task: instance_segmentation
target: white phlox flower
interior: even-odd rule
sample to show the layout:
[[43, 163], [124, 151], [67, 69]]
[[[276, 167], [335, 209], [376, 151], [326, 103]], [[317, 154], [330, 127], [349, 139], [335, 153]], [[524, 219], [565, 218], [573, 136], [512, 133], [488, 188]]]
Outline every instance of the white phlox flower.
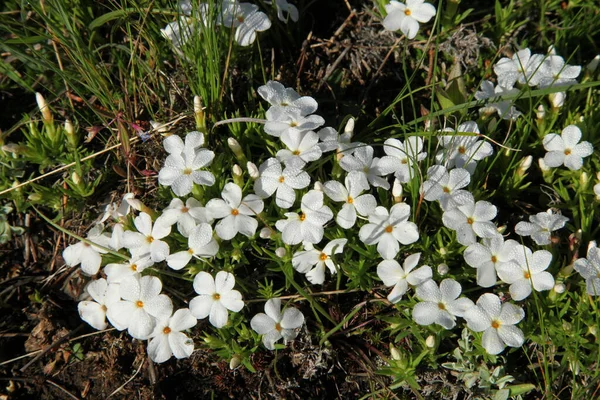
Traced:
[[98, 223], [103, 223], [110, 218], [116, 221], [122, 221], [122, 218], [127, 216], [132, 208], [130, 202], [136, 200], [134, 199], [135, 195], [132, 193], [126, 193], [123, 197], [121, 202], [118, 205], [116, 202], [112, 202], [106, 205], [105, 210]]
[[268, 81], [267, 84], [260, 86], [257, 90], [258, 94], [273, 107], [280, 108], [284, 111], [286, 110], [297, 109], [302, 116], [307, 116], [313, 113], [317, 110], [318, 106], [317, 102], [311, 96], [301, 96], [292, 88], [287, 88], [279, 82], [275, 81]]
[[181, 48], [192, 36], [195, 30], [193, 20], [186, 16], [181, 16], [176, 20], [167, 24], [164, 28], [160, 29], [162, 36], [166, 39], [172, 42], [173, 47], [180, 50]]
[[508, 262], [514, 258], [514, 252], [515, 248], [519, 243], [513, 240], [504, 241], [503, 235], [499, 234], [487, 239], [483, 239], [481, 243], [475, 243], [470, 245], [465, 249], [464, 258], [467, 264], [477, 270], [477, 284], [482, 287], [491, 287], [496, 284], [498, 267]]
[[538, 85], [541, 79], [546, 76], [545, 56], [540, 54], [531, 55], [530, 49], [526, 48], [513, 54], [512, 58], [502, 58], [495, 64], [493, 68], [498, 78], [497, 80], [499, 85], [507, 89], [512, 89], [516, 82], [523, 84], [527, 84], [530, 86], [534, 86]]
[[500, 279], [504, 282], [510, 284], [509, 290], [512, 298], [517, 301], [527, 298], [532, 293], [532, 287], [537, 291], [551, 290], [554, 286], [555, 282], [553, 276], [545, 270], [549, 267], [552, 260], [552, 255], [549, 251], [543, 250], [539, 250], [533, 253], [532, 250], [522, 245], [516, 245], [513, 250], [514, 255], [512, 260], [497, 267], [497, 272]]
[[[515, 88], [509, 89], [499, 85], [498, 84], [495, 88], [493, 83], [489, 81], [484, 81], [481, 85], [481, 91], [476, 92], [474, 96], [477, 100], [493, 99], [498, 97], [510, 95], [518, 94], [519, 90]], [[500, 117], [506, 120], [516, 120], [522, 113], [520, 112], [513, 106], [514, 102], [506, 100], [505, 101], [501, 101], [492, 103], [488, 103], [485, 107], [480, 109], [480, 112], [488, 113], [488, 108], [492, 110], [491, 112], [497, 112]]]
[[120, 283], [123, 279], [132, 275], [140, 273], [145, 269], [153, 265], [154, 263], [151, 259], [150, 255], [146, 253], [141, 255], [135, 253], [126, 263], [111, 263], [106, 265], [103, 270], [107, 277], [108, 283]]
[[583, 158], [593, 154], [593, 148], [592, 144], [586, 141], [580, 142], [582, 134], [580, 129], [574, 125], [569, 125], [563, 129], [560, 135], [551, 133], [546, 135], [543, 139], [543, 146], [548, 153], [544, 156], [544, 162], [549, 167], [558, 167], [562, 164], [571, 170], [579, 170], [583, 164]]
[[324, 231], [324, 225], [333, 218], [333, 214], [330, 208], [323, 204], [323, 192], [315, 190], [311, 190], [302, 197], [300, 214], [294, 213], [286, 213], [287, 220], [277, 220], [276, 227], [282, 234], [282, 238], [283, 242], [289, 245], [294, 245], [303, 242], [317, 244], [323, 239]]
[[248, 237], [254, 236], [259, 223], [254, 217], [262, 212], [264, 207], [264, 202], [256, 195], [250, 194], [242, 198], [242, 190], [237, 184], [230, 182], [225, 185], [221, 194], [223, 199], [212, 199], [207, 203], [206, 208], [211, 217], [215, 219], [222, 219], [215, 225], [215, 230], [218, 236], [224, 240], [231, 240], [239, 233]]
[[124, 227], [122, 223], [117, 223], [113, 225], [112, 230], [108, 244], [108, 247], [113, 250], [117, 251], [123, 248], [123, 241]]
[[377, 274], [386, 287], [394, 287], [387, 297], [390, 302], [395, 304], [400, 301], [410, 286], [417, 286], [432, 278], [432, 271], [431, 267], [424, 265], [416, 269], [415, 268], [418, 264], [421, 253], [417, 253], [406, 257], [402, 267], [396, 260], [385, 260], [379, 263], [377, 270]]
[[399, 253], [399, 243], [406, 245], [416, 242], [419, 237], [418, 227], [415, 223], [408, 221], [410, 214], [410, 206], [405, 203], [397, 203], [390, 208], [389, 213], [386, 208], [379, 206], [369, 215], [369, 223], [361, 227], [359, 233], [359, 237], [362, 242], [368, 245], [373, 245], [377, 244], [378, 253], [385, 259], [392, 259]]
[[476, 237], [485, 238], [490, 238], [498, 234], [495, 224], [491, 220], [497, 216], [497, 207], [486, 201], [477, 201], [476, 203], [472, 202], [468, 202], [453, 209], [445, 211], [442, 217], [442, 222], [446, 227], [456, 231], [457, 235], [457, 239], [460, 244], [467, 246], [476, 243]]
[[577, 259], [574, 264], [574, 269], [586, 280], [586, 290], [589, 295], [594, 296], [600, 295], [600, 252], [595, 241], [591, 241], [588, 247], [587, 257]]
[[318, 144], [319, 139], [317, 134], [313, 131], [309, 131], [301, 134], [296, 133], [292, 134], [288, 132], [282, 134], [281, 138], [282, 142], [286, 145], [287, 149], [282, 149], [277, 152], [276, 156], [278, 160], [282, 161], [285, 165], [299, 168], [303, 168], [307, 163], [321, 159], [322, 151]]
[[177, 229], [184, 237], [188, 237], [191, 231], [197, 224], [202, 222], [211, 224], [213, 220], [206, 209], [199, 201], [192, 197], [190, 197], [184, 203], [181, 199], [177, 198], [172, 199], [172, 200], [167, 208], [163, 210], [161, 217], [161, 221], [169, 225], [177, 224]]
[[82, 301], [78, 303], [78, 311], [81, 318], [91, 326], [98, 330], [106, 329], [107, 325], [106, 318], [107, 310], [115, 303], [120, 300], [120, 292], [118, 284], [109, 284], [104, 278], [89, 282], [86, 286], [85, 291], [90, 296], [93, 301]]
[[265, 313], [256, 314], [250, 321], [251, 326], [258, 334], [263, 335], [263, 343], [268, 350], [275, 350], [274, 343], [283, 338], [285, 344], [297, 337], [299, 328], [301, 328], [304, 322], [304, 316], [298, 309], [290, 307], [285, 309], [281, 314], [281, 300], [278, 298], [268, 300], [265, 304]]
[[473, 174], [476, 166], [476, 162], [493, 154], [493, 148], [488, 142], [479, 140], [479, 129], [476, 123], [472, 121], [467, 122], [459, 125], [456, 132], [451, 128], [447, 128], [440, 132], [451, 132], [451, 135], [443, 135], [438, 137], [439, 143], [444, 149], [436, 154], [436, 162], [439, 164], [445, 164], [448, 169], [455, 167], [466, 169], [469, 173]]
[[142, 212], [134, 220], [134, 224], [139, 232], [127, 231], [123, 233], [123, 246], [140, 255], [146, 254], [150, 254], [152, 261], [157, 262], [164, 261], [170, 252], [169, 245], [165, 242], [161, 240], [170, 234], [172, 227], [159, 218], [154, 224], [149, 214]]
[[353, 131], [345, 131], [340, 134], [333, 127], [324, 127], [317, 132], [320, 141], [319, 146], [323, 152], [326, 152], [336, 150], [339, 156], [352, 155], [355, 149], [360, 147], [364, 147], [365, 143], [355, 142], [351, 142]]
[[159, 184], [170, 187], [177, 196], [186, 196], [191, 192], [194, 183], [199, 185], [212, 186], [216, 180], [212, 172], [200, 170], [202, 168], [206, 167], [211, 164], [214, 158], [214, 152], [200, 147], [204, 142], [203, 134], [196, 132], [191, 132], [186, 137], [185, 145], [178, 136], [173, 135], [167, 138], [163, 143], [166, 150], [169, 154], [165, 161], [165, 165], [159, 172], [158, 178]]
[[295, 108], [271, 107], [266, 113], [266, 117], [267, 121], [264, 126], [264, 130], [266, 133], [275, 137], [280, 137], [285, 133], [292, 135], [298, 135], [305, 132], [313, 131], [323, 125], [325, 121], [321, 116], [315, 115], [303, 115], [301, 109]]
[[193, 284], [194, 290], [200, 295], [193, 298], [189, 304], [189, 308], [193, 315], [198, 319], [203, 319], [209, 316], [209, 322], [218, 329], [226, 325], [228, 321], [228, 310], [235, 312], [239, 312], [244, 306], [241, 293], [233, 288], [235, 285], [235, 278], [233, 274], [223, 271], [219, 271], [214, 278], [208, 273], [203, 271], [195, 276]]
[[423, 148], [423, 140], [417, 136], [408, 137], [404, 142], [397, 139], [389, 138], [384, 143], [384, 151], [389, 156], [395, 157], [399, 162], [395, 171], [395, 177], [402, 183], [407, 183], [415, 174], [414, 165], [418, 162], [422, 160], [427, 156], [427, 152], [422, 152]]
[[295, 167], [287, 167], [283, 170], [280, 162], [275, 158], [269, 158], [259, 167], [260, 176], [256, 181], [254, 187], [256, 194], [263, 198], [269, 197], [276, 192], [276, 205], [287, 210], [294, 204], [296, 198], [295, 189], [303, 189], [310, 185], [310, 177], [307, 172]]
[[433, 323], [440, 325], [446, 329], [452, 329], [456, 324], [456, 317], [463, 317], [466, 310], [474, 306], [474, 304], [469, 298], [459, 297], [462, 291], [461, 285], [456, 281], [452, 279], [444, 279], [439, 286], [431, 279], [419, 285], [416, 290], [416, 295], [421, 301], [414, 306], [412, 314], [413, 319], [420, 325], [429, 325]]
[[[297, 22], [299, 18], [299, 13], [297, 7], [286, 0], [274, 0], [277, 11], [277, 15], [279, 20], [286, 23], [288, 22], [288, 18], [295, 22]], [[272, 1], [264, 1], [268, 4], [272, 4]], [[287, 13], [287, 17], [283, 15]]]
[[401, 30], [404, 35], [409, 39], [415, 38], [419, 29], [419, 23], [427, 23], [435, 16], [436, 10], [434, 6], [421, 0], [406, 0], [406, 5], [395, 0], [391, 0], [385, 7], [387, 14], [382, 23], [385, 29], [391, 31]]
[[357, 171], [361, 173], [364, 182], [375, 187], [380, 187], [387, 190], [391, 187], [385, 176], [394, 173], [398, 164], [398, 160], [391, 156], [385, 156], [381, 158], [373, 157], [374, 153], [373, 147], [369, 146], [363, 146], [355, 149], [352, 155], [344, 155], [340, 161], [340, 165], [346, 172]]
[[191, 261], [192, 257], [205, 258], [214, 257], [218, 251], [219, 245], [213, 237], [213, 231], [211, 226], [206, 223], [201, 223], [191, 231], [188, 240], [188, 250], [181, 251], [170, 255], [166, 258], [167, 264], [169, 267], [175, 270], [179, 270], [185, 267]]
[[376, 208], [377, 204], [375, 197], [370, 194], [360, 194], [364, 191], [369, 189], [369, 185], [365, 185], [360, 172], [356, 171], [352, 171], [345, 177], [345, 186], [336, 181], [327, 181], [323, 186], [324, 193], [332, 200], [336, 202], [344, 202], [342, 208], [338, 213], [336, 217], [336, 221], [339, 226], [345, 229], [349, 229], [354, 226], [358, 214], [366, 217]]
[[334, 239], [327, 244], [322, 250], [315, 249], [311, 243], [306, 243], [304, 251], [297, 252], [293, 255], [292, 262], [293, 267], [299, 272], [305, 274], [308, 281], [313, 284], [323, 284], [325, 277], [325, 268], [327, 267], [332, 275], [337, 273], [335, 263], [331, 258], [333, 254], [339, 254], [343, 252], [344, 245], [347, 243], [347, 239]]
[[552, 86], [571, 85], [577, 83], [576, 78], [581, 74], [581, 66], [566, 65], [563, 57], [556, 55], [550, 55], [544, 60], [545, 70], [545, 76], [539, 81], [539, 86], [543, 88]]
[[546, 245], [551, 243], [551, 232], [555, 231], [564, 227], [566, 223], [569, 219], [566, 217], [559, 214], [554, 214], [551, 208], [545, 212], [541, 212], [535, 215], [529, 216], [530, 222], [522, 221], [515, 226], [515, 232], [521, 236], [531, 236], [534, 241], [539, 245]]
[[467, 322], [467, 326], [472, 330], [476, 332], [484, 332], [482, 338], [482, 345], [489, 354], [498, 354], [502, 352], [506, 346], [515, 347], [520, 347], [524, 342], [524, 336], [522, 331], [518, 328], [515, 325], [523, 319], [525, 315], [523, 309], [513, 304], [507, 303], [502, 304], [499, 297], [490, 293], [484, 293], [477, 301], [476, 305], [466, 310], [463, 317]]
[[99, 246], [92, 245], [84, 242], [80, 242], [66, 247], [62, 254], [66, 264], [71, 267], [81, 264], [81, 268], [84, 273], [88, 275], [95, 275], [98, 271], [102, 261], [101, 254], [105, 254], [107, 251], [97, 246], [109, 247], [110, 241], [110, 237], [103, 233], [104, 226], [101, 224], [95, 224], [90, 230], [87, 235], [86, 239]]
[[260, 11], [257, 5], [249, 3], [239, 3], [236, 1], [224, 1], [222, 5], [222, 11], [220, 23], [226, 27], [236, 28], [235, 37], [236, 42], [242, 46], [248, 46], [254, 42], [256, 38], [256, 32], [260, 32], [268, 30], [271, 26], [271, 22], [266, 14]]
[[194, 347], [193, 341], [182, 331], [189, 329], [197, 324], [197, 320], [192, 314], [189, 309], [178, 309], [173, 315], [162, 319], [157, 322], [148, 344], [148, 354], [152, 361], [159, 363], [165, 362], [174, 355], [178, 359], [187, 358], [192, 354]]
[[134, 338], [142, 340], [148, 339], [150, 335], [153, 331], [157, 321], [170, 316], [173, 310], [173, 305], [171, 300], [166, 294], [160, 294], [162, 289], [162, 283], [159, 278], [152, 276], [147, 276], [141, 277], [138, 273], [123, 279], [120, 284], [120, 296], [122, 300], [114, 303], [109, 307], [107, 315], [111, 323], [119, 330], [127, 329], [129, 334]]
[[441, 207], [444, 211], [456, 208], [460, 205], [475, 202], [471, 193], [462, 189], [470, 183], [470, 175], [468, 171], [462, 168], [453, 168], [449, 173], [443, 165], [432, 165], [427, 172], [428, 179], [422, 185], [422, 191], [424, 195], [424, 199], [430, 201], [439, 201]]

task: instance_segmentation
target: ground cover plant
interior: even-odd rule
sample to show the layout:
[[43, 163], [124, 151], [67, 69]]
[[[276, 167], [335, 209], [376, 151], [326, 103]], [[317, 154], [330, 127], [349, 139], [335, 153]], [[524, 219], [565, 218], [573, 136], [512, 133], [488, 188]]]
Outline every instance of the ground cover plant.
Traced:
[[600, 390], [598, 331], [600, 184], [598, 100], [600, 17], [593, 1], [344, 1], [128, 1], [100, 3], [84, 0], [45, 0], [36, 3], [6, 2], [0, 15], [3, 57], [0, 71], [6, 115], [2, 123], [0, 180], [2, 264], [1, 378], [3, 398], [101, 398], [132, 395], [142, 398], [490, 398], [596, 398]]

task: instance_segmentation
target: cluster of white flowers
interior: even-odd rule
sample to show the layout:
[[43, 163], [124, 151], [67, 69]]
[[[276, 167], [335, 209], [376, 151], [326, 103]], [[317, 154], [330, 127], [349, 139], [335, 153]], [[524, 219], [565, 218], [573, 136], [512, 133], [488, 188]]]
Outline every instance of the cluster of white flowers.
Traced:
[[[566, 64], [563, 58], [555, 53], [554, 48], [550, 47], [548, 55], [538, 54], [531, 54], [531, 50], [527, 48], [517, 51], [511, 58], [503, 57], [492, 67], [497, 77], [497, 86], [490, 81], [484, 81], [481, 85], [481, 91], [475, 93], [476, 100], [494, 99], [502, 96], [515, 95], [521, 92], [515, 85], [525, 85], [532, 87], [544, 88], [562, 86], [567, 86], [577, 83], [576, 79], [581, 71], [581, 66], [575, 66]], [[512, 101], [502, 100], [498, 102], [489, 103], [479, 111], [486, 113], [495, 112], [504, 119], [517, 119], [521, 114], [514, 106]], [[558, 108], [563, 105], [566, 97], [564, 92], [550, 94], [550, 101], [553, 107]]]
[[[256, 32], [262, 32], [268, 30], [271, 26], [271, 21], [265, 13], [259, 10], [257, 5], [250, 3], [241, 3], [236, 0], [226, 0], [222, 2], [221, 9], [216, 13], [217, 21], [211, 21], [211, 11], [208, 3], [201, 3], [194, 9], [190, 0], [182, 0], [178, 6], [183, 15], [175, 21], [170, 23], [161, 31], [164, 37], [172, 41], [174, 47], [179, 50], [196, 32], [196, 24], [201, 24], [211, 29], [221, 26], [228, 28], [235, 29], [234, 37], [237, 43], [242, 46], [250, 46], [256, 39]], [[274, 0], [278, 19], [285, 23], [289, 20], [298, 21], [299, 13], [297, 7], [286, 0]], [[269, 5], [273, 2], [264, 2]]]

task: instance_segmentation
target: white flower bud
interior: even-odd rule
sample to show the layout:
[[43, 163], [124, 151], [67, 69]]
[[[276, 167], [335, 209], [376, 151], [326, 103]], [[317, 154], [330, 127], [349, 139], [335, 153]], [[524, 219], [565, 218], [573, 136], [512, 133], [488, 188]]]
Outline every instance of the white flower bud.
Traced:
[[241, 363], [241, 359], [239, 355], [237, 355], [237, 354], [233, 356], [230, 361], [229, 366], [230, 369], [233, 370], [239, 367]]
[[246, 164], [248, 172], [251, 178], [251, 179], [255, 180], [259, 178], [260, 177], [260, 173], [258, 168], [255, 164], [251, 162], [247, 162]]
[[390, 353], [393, 360], [401, 360], [401, 355], [399, 351], [396, 347], [391, 344], [390, 345]]
[[283, 258], [286, 254], [286, 249], [282, 247], [280, 247], [275, 250], [275, 254], [280, 258]]
[[592, 60], [586, 67], [587, 70], [591, 73], [595, 72], [597, 69], [600, 62], [600, 55], [596, 55]]
[[242, 157], [244, 156], [243, 151], [238, 141], [230, 136], [227, 141], [228, 145], [234, 154], [237, 158]]
[[581, 186], [585, 188], [589, 182], [589, 177], [588, 175], [585, 171], [581, 173], [580, 178], [580, 182]]
[[556, 55], [556, 51], [554, 45], [550, 45], [548, 48], [548, 54], [551, 55]]
[[241, 168], [238, 164], [235, 164], [232, 168], [232, 172], [234, 176], [239, 177], [241, 177], [243, 173], [242, 169]]
[[449, 271], [449, 268], [447, 264], [445, 263], [440, 263], [437, 268], [437, 272], [442, 276], [446, 275]]
[[314, 190], [316, 190], [322, 192], [323, 192], [323, 184], [319, 181], [315, 181], [314, 186]]
[[350, 118], [347, 123], [344, 129], [344, 133], [349, 134], [350, 138], [353, 134], [355, 126], [355, 122], [354, 118]]
[[545, 116], [545, 109], [543, 105], [541, 104], [540, 104], [537, 109], [536, 114], [536, 118], [539, 120], [543, 120]]
[[194, 113], [197, 114], [201, 113], [203, 112], [203, 108], [201, 98], [198, 96], [194, 96], [194, 102], [193, 100], [194, 106]]
[[73, 172], [71, 177], [74, 184], [79, 185], [82, 181], [80, 176], [77, 172]]
[[272, 230], [270, 228], [266, 227], [265, 227], [261, 229], [259, 233], [259, 237], [263, 239], [270, 239], [272, 234]]
[[550, 171], [550, 167], [548, 167], [543, 158], [539, 158], [541, 159], [538, 159], [538, 163], [541, 171], [543, 172], [547, 172]]
[[167, 127], [167, 124], [162, 124], [158, 122], [151, 120], [150, 119], [150, 124], [155, 131], [160, 134], [164, 136], [169, 133], [169, 131]]
[[427, 338], [425, 343], [428, 348], [433, 348], [435, 345], [435, 337], [433, 335], [429, 335]]
[[564, 92], [559, 92], [555, 93], [549, 94], [549, 99], [551, 103], [553, 108], [561, 108], [564, 104], [566, 97], [566, 93]]
[[44, 98], [41, 93], [37, 92], [36, 93], [36, 101], [41, 112], [43, 117], [44, 121], [48, 122], [52, 122], [53, 121], [53, 117], [49, 107], [48, 106]]
[[395, 179], [392, 188], [392, 194], [395, 203], [399, 203], [402, 202], [403, 187], [402, 186], [398, 179]]
[[69, 119], [66, 119], [64, 125], [65, 132], [69, 135], [74, 135], [74, 127], [72, 123]]
[[555, 292], [561, 294], [565, 292], [566, 288], [566, 287], [563, 283], [559, 283], [555, 285], [553, 289]]
[[531, 155], [525, 157], [520, 161], [519, 166], [516, 172], [518, 176], [523, 176], [527, 170], [531, 167], [533, 158]]

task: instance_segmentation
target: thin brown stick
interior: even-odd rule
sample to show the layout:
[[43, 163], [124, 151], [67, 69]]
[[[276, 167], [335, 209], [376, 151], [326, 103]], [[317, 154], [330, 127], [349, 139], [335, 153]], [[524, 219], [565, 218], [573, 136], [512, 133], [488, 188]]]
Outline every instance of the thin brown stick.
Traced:
[[19, 370], [22, 373], [30, 366], [50, 351], [62, 343], [68, 340], [69, 336], [75, 333], [84, 327], [86, 323], [82, 323], [70, 333], [60, 338], [46, 348], [39, 354], [31, 360]]
[[60, 390], [66, 394], [71, 398], [77, 400], [79, 400], [79, 398], [61, 386], [51, 380], [47, 379], [44, 381], [46, 382]]
[[141, 369], [144, 364], [145, 360], [142, 360], [142, 361], [134, 374], [122, 385], [114, 391], [108, 396], [107, 395], [107, 399], [118, 393], [120, 391], [138, 375]]

